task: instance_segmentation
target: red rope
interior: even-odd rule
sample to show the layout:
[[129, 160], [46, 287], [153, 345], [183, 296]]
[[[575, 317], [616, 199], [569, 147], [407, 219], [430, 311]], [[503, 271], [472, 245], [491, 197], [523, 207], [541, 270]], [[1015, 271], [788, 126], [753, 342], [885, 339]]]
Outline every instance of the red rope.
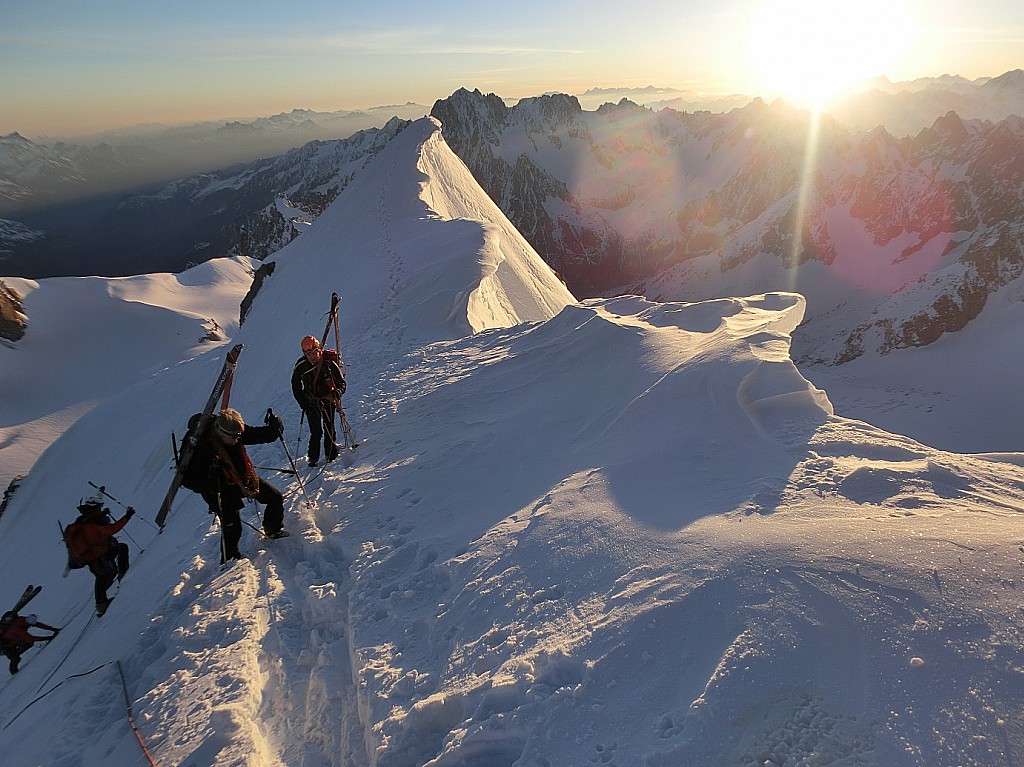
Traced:
[[125, 699], [128, 720], [133, 731], [151, 767], [157, 767], [156, 763], [150, 753], [134, 720], [125, 678], [121, 662], [117, 659], [117, 666], [121, 681]]

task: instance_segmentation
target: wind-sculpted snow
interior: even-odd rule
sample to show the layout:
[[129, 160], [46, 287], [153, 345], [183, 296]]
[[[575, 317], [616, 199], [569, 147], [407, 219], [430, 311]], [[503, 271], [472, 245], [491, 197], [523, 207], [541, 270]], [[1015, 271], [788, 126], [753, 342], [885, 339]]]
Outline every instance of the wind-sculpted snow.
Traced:
[[181, 274], [158, 274], [121, 278], [56, 278], [38, 281], [13, 278], [4, 279], [22, 298], [27, 320], [26, 334], [16, 344], [0, 345], [0, 484], [5, 488], [14, 475], [26, 472], [51, 441], [100, 402], [190, 354], [196, 354], [227, 338], [237, 327], [238, 303], [251, 281], [251, 259], [214, 259]]
[[[917, 685], [932, 685], [928, 662], [966, 673], [932, 632], [942, 623], [978, 625], [1002, 653], [1018, 658], [1010, 637], [946, 593], [959, 576], [934, 569], [934, 538], [915, 546], [913, 516], [925, 512], [954, 516], [967, 498], [1006, 508], [987, 484], [997, 476], [966, 458], [943, 458], [914, 442], [834, 418], [826, 396], [801, 377], [787, 357], [788, 333], [800, 320], [804, 303], [797, 295], [777, 294], [696, 304], [654, 304], [630, 296], [570, 306], [548, 322], [429, 347], [397, 378], [390, 421], [405, 437], [379, 457], [384, 470], [360, 477], [352, 493], [377, 513], [353, 517], [348, 534], [367, 541], [353, 560], [349, 615], [364, 720], [372, 722], [371, 765], [648, 764], [652, 765], [917, 764], [903, 753], [905, 739], [940, 764], [971, 744], [970, 726], [941, 741], [920, 737], [889, 706], [915, 706], [929, 721], [963, 709], [959, 696], [916, 700]], [[1002, 712], [1020, 692], [983, 697]], [[883, 556], [892, 534], [900, 537], [900, 562]], [[876, 533], [872, 517], [893, 520]], [[973, 658], [980, 646], [958, 650]]]

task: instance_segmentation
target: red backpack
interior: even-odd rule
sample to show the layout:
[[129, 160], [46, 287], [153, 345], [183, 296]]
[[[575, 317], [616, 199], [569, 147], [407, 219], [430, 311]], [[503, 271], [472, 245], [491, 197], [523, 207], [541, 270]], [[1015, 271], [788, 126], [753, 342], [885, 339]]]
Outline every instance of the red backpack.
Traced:
[[[91, 523], [84, 521], [81, 517], [64, 528], [63, 536], [68, 552], [68, 565], [71, 570], [87, 566], [91, 562], [105, 555], [109, 547], [109, 536], [97, 530], [90, 530]], [[84, 506], [78, 508], [83, 511]]]

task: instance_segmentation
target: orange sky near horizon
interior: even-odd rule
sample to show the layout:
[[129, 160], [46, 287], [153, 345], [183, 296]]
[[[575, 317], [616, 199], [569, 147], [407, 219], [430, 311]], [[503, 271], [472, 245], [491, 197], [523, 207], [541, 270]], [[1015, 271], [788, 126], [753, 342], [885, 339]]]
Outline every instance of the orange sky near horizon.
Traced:
[[68, 0], [8, 5], [0, 35], [0, 134], [70, 137], [143, 123], [179, 124], [191, 121], [253, 118], [300, 108], [327, 111], [414, 102], [428, 106], [463, 86], [513, 99], [555, 91], [579, 94], [590, 88], [659, 86], [706, 93], [782, 96], [801, 106], [813, 106], [859, 79], [882, 75], [897, 81], [954, 73], [972, 80], [1024, 67], [1024, 4], [1013, 0], [862, 0], [857, 5], [829, 0], [694, 0], [685, 4], [640, 0], [631, 3], [522, 1], [481, 11], [478, 3], [440, 1], [429, 5], [402, 0], [379, 7], [327, 7], [312, 0], [295, 0], [284, 15], [279, 7], [259, 8], [239, 0], [226, 0], [215, 5], [187, 0], [172, 5], [111, 0], [100, 9]]

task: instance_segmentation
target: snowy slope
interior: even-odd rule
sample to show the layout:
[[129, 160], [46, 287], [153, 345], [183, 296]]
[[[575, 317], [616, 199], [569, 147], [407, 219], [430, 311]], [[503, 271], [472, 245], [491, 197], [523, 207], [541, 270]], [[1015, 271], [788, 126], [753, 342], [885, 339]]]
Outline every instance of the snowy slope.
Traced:
[[113, 394], [151, 376], [174, 361], [199, 354], [211, 346], [210, 338], [228, 339], [238, 328], [238, 305], [252, 282], [253, 262], [248, 257], [212, 260], [179, 275], [159, 274], [122, 278], [56, 278], [38, 281], [9, 277], [4, 280], [21, 296], [30, 320], [27, 335], [15, 345], [0, 345], [0, 486], [5, 488], [14, 476], [26, 473], [41, 452], [82, 415]]
[[[654, 303], [631, 297], [575, 303], [475, 186], [428, 119], [399, 136], [300, 239], [289, 245], [234, 340], [245, 344], [231, 403], [257, 423], [268, 406], [285, 416], [289, 449], [296, 453], [298, 413], [286, 385], [301, 335], [321, 332], [331, 290], [342, 294], [342, 339], [349, 383], [345, 404], [363, 446], [319, 475], [302, 468], [315, 509], [306, 508], [295, 483], [262, 469], [285, 490], [289, 539], [263, 543], [248, 529], [241, 544], [252, 560], [217, 568], [217, 530], [198, 498], [183, 491], [161, 535], [149, 523], [169, 479], [167, 434], [199, 406], [220, 366], [224, 347], [177, 364], [99, 403], [44, 454], [0, 521], [0, 575], [10, 602], [28, 581], [45, 585], [33, 608], [43, 620], [71, 625], [52, 645], [28, 651], [23, 671], [0, 688], [0, 747], [12, 764], [143, 764], [141, 749], [126, 720], [118, 662], [139, 731], [158, 764], [533, 767], [543, 765], [1014, 765], [1024, 747], [1018, 516], [1024, 505], [1021, 455], [985, 458], [945, 453], [834, 413], [829, 396], [805, 378], [790, 359], [791, 336], [807, 308], [799, 294], [779, 293], [695, 303]], [[55, 518], [68, 520], [92, 479], [141, 512], [128, 526], [135, 562], [106, 617], [90, 621], [91, 578], [77, 571], [63, 581]], [[282, 466], [288, 460], [279, 443], [250, 450], [257, 466]]]

